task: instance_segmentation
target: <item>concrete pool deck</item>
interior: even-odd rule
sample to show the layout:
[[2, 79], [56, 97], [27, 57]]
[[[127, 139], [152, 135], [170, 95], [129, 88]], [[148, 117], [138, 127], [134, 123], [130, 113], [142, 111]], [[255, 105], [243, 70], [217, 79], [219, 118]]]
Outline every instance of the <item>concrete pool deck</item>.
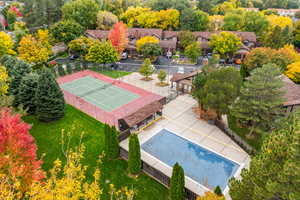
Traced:
[[[181, 95], [166, 105], [163, 110], [163, 119], [157, 122], [151, 126], [140, 132], [138, 136], [141, 144], [143, 144], [162, 129], [165, 128], [182, 137], [190, 141], [216, 153], [224, 157], [237, 163], [241, 166], [235, 175], [239, 179], [240, 171], [243, 167], [248, 167], [250, 160], [250, 156], [233, 141], [228, 136], [215, 126], [208, 123], [197, 118], [196, 114], [192, 110], [193, 107], [197, 106], [197, 102], [189, 95]], [[172, 173], [172, 168], [166, 164], [142, 150], [141, 153], [142, 160], [170, 177]], [[202, 195], [209, 189], [188, 177], [185, 177], [185, 184], [186, 188], [199, 195]], [[128, 151], [128, 139], [121, 142], [120, 146]], [[228, 188], [224, 190], [226, 199], [230, 199], [228, 192]]]

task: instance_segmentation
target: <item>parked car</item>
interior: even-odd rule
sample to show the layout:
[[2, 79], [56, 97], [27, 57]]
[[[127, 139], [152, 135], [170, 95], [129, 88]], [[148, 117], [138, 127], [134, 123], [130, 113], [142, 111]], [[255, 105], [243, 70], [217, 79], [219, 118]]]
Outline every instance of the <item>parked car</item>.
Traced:
[[121, 59], [124, 60], [128, 59], [128, 53], [127, 52], [123, 52], [121, 56]]
[[68, 58], [71, 60], [75, 60], [79, 58], [79, 55], [77, 54], [73, 54]]
[[184, 67], [178, 67], [178, 69], [177, 73], [185, 74], [184, 73]]

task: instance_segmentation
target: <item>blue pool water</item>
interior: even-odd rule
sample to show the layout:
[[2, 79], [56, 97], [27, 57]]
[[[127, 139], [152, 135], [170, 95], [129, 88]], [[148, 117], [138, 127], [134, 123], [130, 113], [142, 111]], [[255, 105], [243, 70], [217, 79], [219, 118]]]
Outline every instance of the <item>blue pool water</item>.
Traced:
[[197, 182], [211, 189], [212, 189], [219, 185], [223, 191], [227, 185], [229, 180], [235, 173], [239, 167], [238, 164], [223, 157], [202, 147], [191, 142], [165, 129], [163, 129], [147, 141], [142, 145], [142, 149], [148, 153], [162, 161], [171, 167], [177, 162], [183, 167], [186, 176], [190, 177]]

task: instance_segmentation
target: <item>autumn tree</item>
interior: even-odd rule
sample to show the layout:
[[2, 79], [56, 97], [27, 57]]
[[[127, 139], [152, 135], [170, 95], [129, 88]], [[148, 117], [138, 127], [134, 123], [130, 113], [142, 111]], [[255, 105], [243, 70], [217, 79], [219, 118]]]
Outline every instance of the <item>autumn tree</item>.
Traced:
[[89, 48], [88, 53], [85, 57], [86, 60], [92, 62], [104, 64], [116, 62], [118, 59], [118, 53], [112, 45], [110, 41], [106, 41], [102, 42], [97, 42], [95, 43]]
[[99, 4], [94, 0], [76, 0], [72, 1], [69, 1], [64, 4], [62, 8], [62, 13], [63, 19], [67, 20], [71, 20], [76, 22], [83, 26], [86, 29], [92, 29], [96, 27], [96, 24], [97, 14], [100, 9]]
[[49, 177], [42, 183], [34, 182], [29, 191], [28, 195], [30, 199], [35, 200], [44, 199], [48, 197], [50, 199], [80, 199], [99, 200], [101, 195], [102, 191], [99, 186], [100, 175], [100, 171], [97, 167], [93, 175], [93, 181], [87, 183], [86, 178], [87, 166], [82, 165], [82, 159], [84, 156], [85, 147], [81, 144], [77, 149], [73, 149], [68, 150], [66, 160], [67, 160], [65, 165], [62, 164], [62, 161], [58, 160], [58, 159], [54, 161], [54, 165], [52, 169], [50, 169]]
[[143, 37], [138, 40], [137, 39], [136, 46], [137, 50], [140, 51], [142, 46], [146, 44], [147, 43], [151, 43], [158, 44], [159, 42], [160, 41], [156, 38], [152, 36], [147, 36]]
[[51, 50], [51, 46], [49, 42], [49, 38], [48, 31], [46, 30], [39, 30], [36, 36], [32, 35], [27, 35], [22, 38], [19, 44], [18, 51], [20, 59], [21, 59], [29, 63], [33, 64], [37, 67], [46, 62], [47, 62], [48, 59], [52, 52]]
[[203, 89], [202, 94], [201, 100], [203, 105], [205, 109], [211, 109], [215, 111], [218, 119], [221, 119], [221, 114], [229, 114], [230, 105], [235, 101], [239, 94], [241, 85], [241, 79], [239, 71], [232, 67], [226, 67], [213, 71], [209, 73]]
[[80, 36], [80, 37], [73, 40], [68, 43], [68, 48], [69, 48], [71, 52], [78, 53], [83, 56], [85, 56], [88, 52], [89, 48], [96, 42], [95, 40], [84, 36]]
[[56, 23], [51, 27], [50, 32], [55, 39], [57, 41], [66, 43], [66, 44], [72, 40], [76, 39], [78, 37], [82, 34], [84, 30], [82, 26], [78, 23], [74, 21], [67, 20], [63, 20]]
[[180, 19], [181, 29], [185, 30], [196, 31], [203, 31], [207, 30], [209, 22], [209, 15], [206, 13], [200, 10], [195, 10], [191, 8], [188, 8], [182, 11]]
[[[0, 186], [4, 181], [5, 178], [7, 180], [5, 188], [9, 188], [13, 187], [13, 192], [17, 193], [17, 198], [21, 198], [25, 196], [25, 192], [29, 189], [32, 183], [36, 181], [40, 182], [39, 181], [44, 178], [44, 173], [41, 168], [42, 161], [37, 159], [36, 153], [37, 149], [34, 139], [29, 132], [30, 126], [21, 120], [21, 116], [17, 114], [13, 114], [10, 109], [3, 109], [0, 113], [0, 156], [1, 160], [0, 165]], [[6, 194], [1, 187], [0, 197]]]
[[154, 68], [149, 58], [148, 58], [146, 59], [145, 59], [143, 64], [141, 66], [139, 70], [139, 73], [144, 76], [144, 80], [149, 81], [147, 80], [152, 80], [151, 76], [154, 72]]
[[4, 96], [6, 94], [7, 94], [9, 86], [9, 78], [8, 73], [5, 67], [0, 65], [0, 95], [1, 99], [3, 95]]
[[136, 174], [140, 172], [141, 170], [142, 164], [141, 160], [140, 145], [139, 140], [137, 134], [131, 134], [129, 140], [129, 145], [128, 162], [128, 169], [130, 174]]
[[188, 31], [182, 31], [178, 33], [178, 38], [180, 47], [182, 47], [184, 49], [189, 45], [193, 43], [194, 42], [196, 42], [196, 38], [192, 32]]
[[296, 83], [299, 84], [300, 82], [300, 61], [293, 63], [287, 66], [287, 71], [285, 73], [288, 77]]
[[211, 15], [213, 16], [209, 16], [209, 22], [208, 29], [211, 31], [220, 31], [224, 25], [224, 16], [220, 15]]
[[150, 58], [152, 61], [155, 60], [156, 57], [162, 54], [162, 50], [159, 44], [157, 43], [146, 43], [140, 47], [140, 53], [146, 58]]
[[265, 64], [262, 68], [258, 68], [252, 71], [250, 77], [245, 81], [241, 90], [240, 96], [234, 104], [231, 110], [231, 114], [236, 118], [239, 124], [250, 128], [250, 132], [248, 134], [249, 137], [251, 137], [255, 134], [259, 134], [270, 131], [278, 126], [279, 120], [282, 115], [282, 106], [284, 101], [283, 96], [284, 93], [282, 89], [283, 83], [280, 77], [281, 73], [278, 66], [271, 64]]
[[185, 56], [191, 60], [192, 62], [197, 63], [197, 61], [198, 59], [201, 54], [201, 50], [200, 43], [198, 42], [194, 42], [192, 43], [185, 48], [184, 52]]
[[225, 200], [225, 197], [224, 196], [220, 196], [212, 192], [208, 191], [207, 193], [206, 191], [204, 196], [197, 197], [197, 199], [195, 200]]
[[118, 22], [118, 17], [112, 13], [108, 11], [99, 11], [97, 14], [97, 29], [104, 30], [110, 30], [113, 26], [115, 24]]
[[35, 99], [36, 97], [36, 115], [39, 120], [44, 122], [48, 122], [52, 121], [57, 120], [63, 117], [65, 112], [65, 103], [63, 93], [50, 70], [46, 69], [40, 73], [38, 80], [37, 89]]
[[0, 57], [4, 55], [4, 54], [8, 54], [13, 55], [16, 53], [13, 51], [14, 43], [11, 37], [6, 33], [1, 31], [0, 34]]
[[119, 22], [115, 24], [114, 25], [112, 31], [111, 29], [108, 35], [108, 39], [110, 40], [112, 45], [120, 55], [128, 45], [128, 35], [126, 25], [122, 23], [124, 22]]
[[289, 26], [284, 27], [286, 28], [281, 28], [281, 27], [277, 25], [271, 31], [265, 35], [263, 42], [263, 44], [267, 47], [273, 48], [276, 49], [282, 48], [284, 45], [289, 44], [292, 42], [292, 35], [291, 30]]
[[286, 120], [282, 128], [273, 132], [269, 132], [268, 136], [263, 142], [261, 150], [257, 155], [252, 158], [249, 169], [243, 169], [242, 171], [240, 180], [234, 179], [231, 180], [229, 186], [230, 189], [229, 194], [233, 200], [248, 199], [246, 200], [269, 199], [284, 199], [288, 200], [299, 199], [300, 195], [299, 187], [300, 167], [299, 151], [300, 147], [300, 113], [296, 111]]
[[209, 44], [211, 48], [212, 48], [214, 52], [219, 54], [227, 58], [230, 56], [231, 56], [241, 47], [242, 43], [240, 38], [234, 34], [229, 32], [222, 32], [219, 34], [213, 34], [211, 37]]
[[177, 163], [173, 166], [172, 174], [170, 182], [170, 192], [169, 196], [170, 200], [183, 200], [185, 196], [185, 182], [184, 171], [182, 167]]
[[126, 23], [127, 26], [131, 28], [134, 27], [138, 27], [137, 17], [140, 15], [150, 11], [151, 10], [150, 8], [136, 7], [130, 7], [126, 10], [127, 11], [120, 16], [122, 17], [120, 17], [123, 22]]
[[212, 12], [215, 14], [221, 15], [225, 15], [225, 14], [234, 10], [238, 8], [238, 1], [236, 0], [231, 0], [229, 1], [224, 1], [223, 3], [219, 4], [218, 4], [212, 8]]

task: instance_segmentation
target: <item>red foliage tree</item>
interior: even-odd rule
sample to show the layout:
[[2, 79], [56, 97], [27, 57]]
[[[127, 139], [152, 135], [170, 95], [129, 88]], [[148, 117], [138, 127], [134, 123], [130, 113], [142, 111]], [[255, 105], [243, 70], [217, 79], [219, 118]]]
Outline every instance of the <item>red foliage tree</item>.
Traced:
[[124, 50], [128, 44], [128, 35], [126, 26], [123, 22], [119, 22], [115, 24], [114, 25], [112, 29], [109, 33], [108, 38], [111, 42], [113, 46], [116, 50], [117, 52], [121, 54]]
[[37, 160], [36, 151], [37, 149], [34, 138], [29, 134], [30, 125], [23, 122], [18, 114], [12, 114], [10, 109], [7, 108], [0, 111], [0, 173], [6, 174], [12, 182], [19, 181], [21, 190], [24, 192], [28, 189], [33, 181], [39, 181], [44, 178], [44, 173], [41, 168], [42, 160]]

